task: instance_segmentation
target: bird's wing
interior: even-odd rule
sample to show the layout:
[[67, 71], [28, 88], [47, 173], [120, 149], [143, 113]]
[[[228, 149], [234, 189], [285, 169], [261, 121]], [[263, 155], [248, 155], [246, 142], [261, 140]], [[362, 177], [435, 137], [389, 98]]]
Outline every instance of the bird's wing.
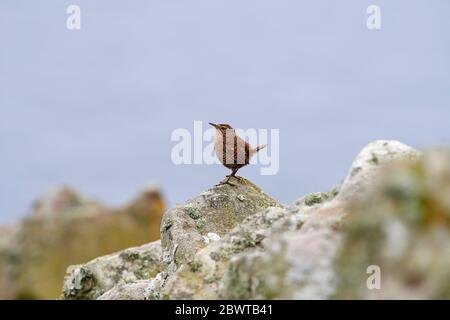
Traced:
[[245, 143], [245, 164], [249, 164], [250, 156], [250, 150], [251, 148], [248, 142], [244, 141]]

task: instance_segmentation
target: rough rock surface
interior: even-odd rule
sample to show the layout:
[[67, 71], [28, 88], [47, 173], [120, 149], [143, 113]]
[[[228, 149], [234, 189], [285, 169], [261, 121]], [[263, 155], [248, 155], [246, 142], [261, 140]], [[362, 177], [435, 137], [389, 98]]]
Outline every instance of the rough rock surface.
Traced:
[[[281, 272], [284, 267], [280, 269], [277, 261], [266, 266], [264, 270], [255, 270], [253, 267], [260, 262], [273, 238], [290, 231], [295, 231], [299, 230], [312, 212], [323, 202], [333, 198], [336, 192], [332, 191], [328, 194], [316, 194], [305, 197], [289, 208], [270, 207], [248, 217], [220, 240], [211, 244], [197, 252], [194, 258], [189, 264], [181, 266], [161, 287], [157, 297], [165, 299], [241, 299], [272, 298], [274, 289], [269, 288], [270, 284], [266, 283], [264, 272], [272, 273]], [[313, 197], [316, 201], [310, 202]], [[274, 284], [275, 289], [278, 284]]]
[[[355, 159], [342, 185], [327, 192], [309, 194], [288, 206], [280, 205], [246, 180], [242, 180], [236, 187], [225, 186], [215, 187], [195, 198], [166, 212], [161, 225], [162, 244], [161, 271], [153, 277], [128, 283], [118, 283], [98, 299], [321, 299], [344, 298], [450, 298], [450, 229], [450, 156], [446, 153], [426, 153], [424, 157], [416, 150], [396, 141], [377, 141], [367, 145]], [[367, 268], [371, 264], [378, 265], [382, 271], [382, 290], [369, 290]]]
[[343, 185], [327, 193], [317, 193], [306, 196], [287, 208], [270, 208], [251, 216], [225, 236], [220, 242], [211, 244], [197, 253], [192, 263], [183, 266], [161, 286], [158, 298], [170, 299], [175, 298], [203, 299], [207, 298], [240, 299], [325, 299], [334, 297], [336, 282], [333, 263], [342, 235], [342, 221], [347, 212], [346, 207], [348, 203], [365, 193], [368, 187], [387, 164], [399, 160], [410, 160], [420, 156], [417, 151], [398, 142], [392, 141], [377, 141], [366, 146], [356, 158]]
[[104, 294], [97, 298], [97, 300], [145, 300], [148, 288], [152, 285], [150, 280], [139, 280], [132, 283], [125, 284], [121, 284], [114, 287], [110, 290], [104, 293]]
[[367, 145], [357, 156], [353, 162], [349, 172], [343, 184], [338, 197], [341, 200], [350, 200], [354, 201], [356, 197], [364, 195], [367, 187], [371, 185], [384, 166], [396, 161], [407, 161], [416, 159], [420, 156], [420, 152], [400, 142], [396, 141], [377, 140]]
[[107, 291], [117, 285], [120, 286], [143, 279], [148, 279], [157, 275], [160, 271], [161, 244], [159, 240], [139, 247], [127, 249], [118, 253], [101, 257], [82, 265], [72, 266], [68, 268], [68, 275], [64, 278], [63, 299], [96, 299]]
[[57, 299], [61, 294], [61, 284], [68, 266], [85, 262], [102, 255], [150, 242], [159, 238], [159, 227], [164, 208], [164, 202], [158, 189], [151, 187], [144, 190], [136, 199], [126, 206], [115, 209], [108, 208], [95, 201], [79, 195], [70, 188], [64, 187], [48, 193], [36, 201], [31, 214], [18, 224], [11, 235], [6, 240], [3, 234], [0, 239], [0, 268], [0, 299]]
[[[318, 199], [317, 194], [312, 194], [291, 206], [295, 208], [299, 202], [310, 203], [318, 202], [306, 212], [304, 205], [297, 209], [296, 214], [290, 215], [287, 221], [297, 221], [299, 215], [303, 218], [308, 211], [307, 218], [300, 219], [303, 223], [296, 229], [291, 228], [277, 229], [275, 224], [272, 228], [272, 235], [263, 242], [263, 250], [255, 251], [249, 255], [238, 255], [233, 258], [228, 268], [223, 284], [222, 297], [234, 299], [329, 299], [334, 297], [336, 284], [336, 279], [333, 265], [336, 253], [340, 246], [343, 230], [343, 221], [348, 213], [347, 206], [366, 193], [369, 187], [387, 164], [397, 161], [409, 161], [418, 157], [419, 152], [396, 141], [376, 141], [366, 146], [356, 158], [352, 165], [349, 173], [339, 190], [334, 190]], [[287, 226], [286, 222], [278, 222]]]
[[[450, 299], [450, 152], [431, 152], [425, 154], [422, 160], [406, 165], [398, 165], [388, 169], [374, 187], [372, 192], [358, 202], [352, 203], [343, 243], [336, 260], [336, 267], [338, 278], [336, 297], [347, 299]], [[380, 283], [379, 289], [368, 290], [366, 281], [376, 285], [368, 277], [375, 272], [369, 266], [379, 267]]]
[[164, 214], [161, 225], [161, 235], [163, 255], [163, 270], [169, 274], [177, 270], [180, 265], [190, 263], [195, 253], [207, 245], [204, 238], [209, 233], [222, 237], [247, 217], [265, 208], [275, 206], [282, 207], [277, 201], [271, 198], [250, 182], [244, 178], [238, 179], [234, 178], [230, 180], [234, 185], [233, 186], [226, 184], [213, 187], [199, 196], [169, 210]]

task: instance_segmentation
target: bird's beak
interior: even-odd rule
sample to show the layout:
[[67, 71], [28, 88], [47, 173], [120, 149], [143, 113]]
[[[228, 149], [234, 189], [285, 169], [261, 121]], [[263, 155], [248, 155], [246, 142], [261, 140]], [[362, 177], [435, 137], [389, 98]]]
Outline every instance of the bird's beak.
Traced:
[[213, 123], [209, 122], [210, 125], [216, 128], [217, 128], [217, 125]]

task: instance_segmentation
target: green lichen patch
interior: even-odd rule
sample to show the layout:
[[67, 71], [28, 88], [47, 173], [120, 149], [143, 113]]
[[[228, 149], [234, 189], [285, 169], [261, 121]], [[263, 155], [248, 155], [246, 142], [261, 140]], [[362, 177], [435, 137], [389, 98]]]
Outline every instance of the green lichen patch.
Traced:
[[192, 261], [188, 262], [188, 264], [191, 272], [196, 272], [200, 271], [202, 266], [201, 262], [197, 261]]
[[121, 259], [130, 262], [132, 262], [140, 258], [140, 257], [139, 253], [134, 251], [128, 250], [123, 252], [119, 255]]
[[255, 247], [257, 243], [256, 239], [253, 236], [250, 232], [245, 232], [243, 236], [234, 243], [236, 251], [241, 251], [244, 249], [251, 247]]
[[328, 200], [330, 200], [337, 196], [339, 192], [340, 186], [334, 186], [328, 193]]
[[206, 223], [205, 219], [201, 218], [197, 220], [196, 221], [196, 225], [198, 229], [201, 229], [205, 227]]
[[371, 157], [368, 162], [373, 165], [377, 165], [379, 164], [379, 160], [377, 155], [375, 154], [377, 153], [372, 152], [371, 155]]
[[196, 220], [200, 218], [200, 213], [198, 209], [193, 207], [185, 207], [184, 209], [187, 214], [193, 219]]
[[306, 196], [305, 200], [305, 204], [308, 206], [313, 206], [313, 205], [322, 203], [323, 199], [322, 195], [318, 193], [313, 193], [315, 194], [311, 194], [307, 196]]
[[312, 207], [330, 201], [336, 197], [339, 192], [340, 188], [339, 186], [335, 186], [328, 192], [317, 192], [309, 194], [300, 199], [295, 202], [291, 208], [292, 209], [298, 208], [303, 206]]

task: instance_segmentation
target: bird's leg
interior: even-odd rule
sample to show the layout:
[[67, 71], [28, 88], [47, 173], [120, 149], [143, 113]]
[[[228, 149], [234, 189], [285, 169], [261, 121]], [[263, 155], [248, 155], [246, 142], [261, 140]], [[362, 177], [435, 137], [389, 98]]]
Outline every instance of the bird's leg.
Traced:
[[236, 186], [230, 182], [229, 181], [232, 176], [234, 176], [237, 170], [238, 169], [232, 169], [232, 173], [231, 174], [226, 176], [228, 178], [224, 181], [218, 182], [220, 183], [215, 185], [215, 186], [219, 186], [221, 185], [228, 184], [232, 186]]
[[227, 184], [231, 186], [237, 186], [228, 181], [230, 179], [225, 180], [227, 181], [222, 181], [215, 185], [215, 186], [219, 186]]
[[225, 183], [229, 183], [230, 178], [235, 176], [236, 173], [238, 169], [234, 168], [233, 167], [232, 172], [231, 174], [226, 177], [228, 177], [226, 181], [225, 182]]
[[228, 177], [227, 182], [231, 177], [235, 177], [235, 175], [239, 169], [237, 168], [233, 168], [232, 171], [233, 172], [229, 175], [226, 176]]
[[236, 176], [237, 171], [241, 168], [235, 168], [237, 169], [232, 169], [232, 173], [230, 173], [232, 174], [225, 176], [229, 178], [228, 179], [227, 181], [232, 177], [234, 177], [239, 180], [240, 180], [243, 178], [239, 176]]
[[234, 168], [233, 170], [232, 168], [232, 172], [231, 174], [226, 176], [228, 178], [224, 181], [221, 181], [220, 183], [215, 186], [217, 186], [225, 184], [228, 184], [232, 186], [236, 186], [230, 182], [229, 181], [231, 177], [237, 177], [235, 176], [236, 172], [240, 169], [238, 168]]

